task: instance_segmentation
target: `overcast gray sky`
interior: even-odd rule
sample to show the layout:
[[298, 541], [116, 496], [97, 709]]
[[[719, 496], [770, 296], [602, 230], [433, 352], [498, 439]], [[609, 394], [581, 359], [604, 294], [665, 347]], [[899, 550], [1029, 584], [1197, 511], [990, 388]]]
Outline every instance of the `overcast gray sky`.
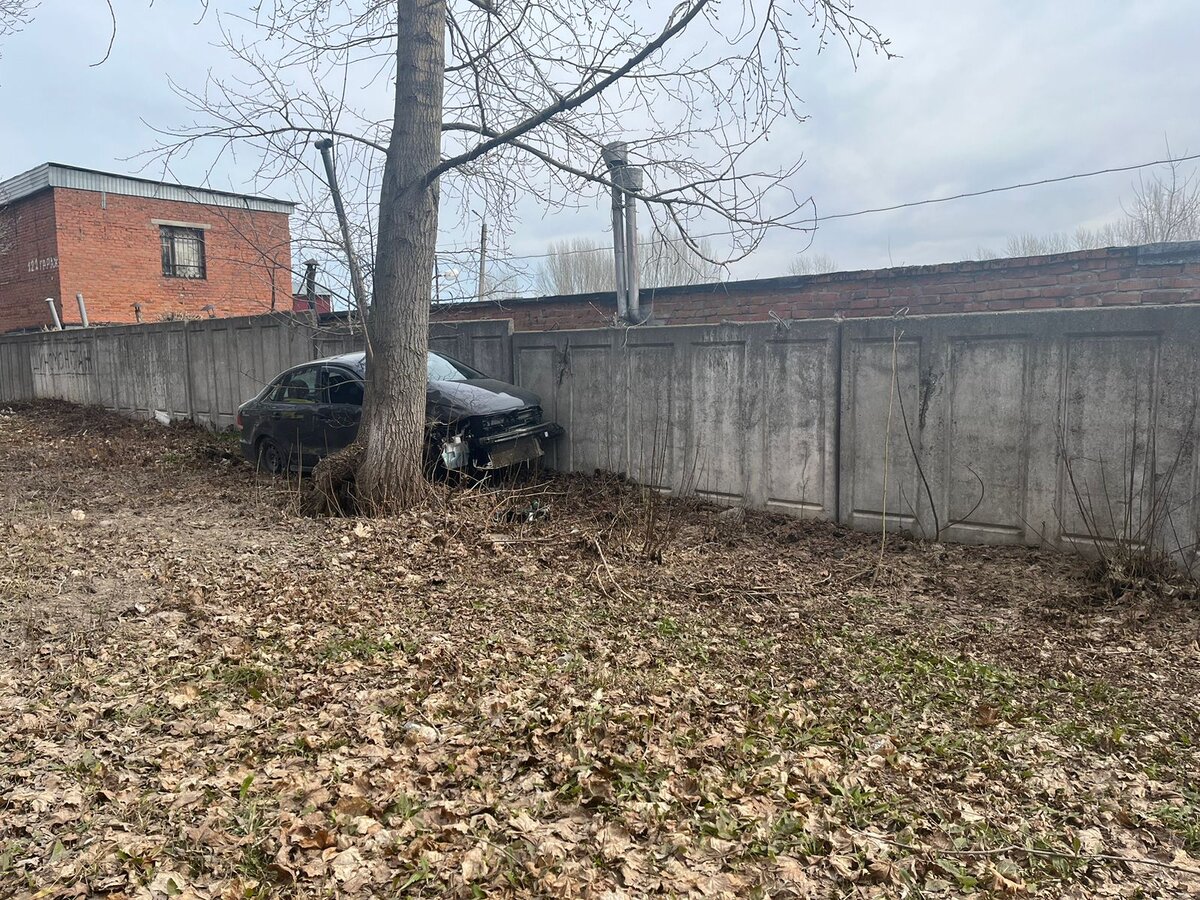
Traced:
[[[900, 59], [863, 58], [856, 71], [845, 53], [833, 48], [797, 74], [810, 119], [772, 137], [771, 144], [787, 155], [800, 150], [807, 161], [792, 185], [798, 194], [814, 196], [820, 213], [837, 213], [1160, 158], [1167, 137], [1175, 154], [1200, 151], [1200, 64], [1192, 46], [1200, 30], [1200, 4], [1192, 0], [1159, 0], [1035, 3], [947, 0], [861, 0], [855, 10], [889, 36]], [[109, 35], [108, 10], [100, 0], [44, 0], [32, 25], [0, 46], [0, 180], [48, 160], [131, 174], [141, 164], [126, 159], [154, 145], [155, 135], [145, 123], [179, 124], [191, 118], [167, 85], [167, 74], [190, 87], [202, 87], [207, 70], [223, 71], [228, 61], [217, 47], [215, 16], [195, 25], [200, 3], [115, 0], [119, 29], [110, 59], [99, 67]], [[814, 236], [812, 251], [832, 255], [843, 269], [926, 263], [973, 257], [981, 246], [1002, 250], [1006, 235], [1071, 229], [1115, 218], [1137, 175], [1119, 174], [989, 197], [827, 223]], [[583, 234], [604, 239], [608, 210], [599, 201], [594, 208], [562, 214], [526, 203], [518, 211], [522, 226], [506, 250], [514, 254], [542, 253], [551, 239]], [[782, 233], [730, 272], [732, 278], [782, 274], [804, 239]], [[200, 182], [211, 159], [199, 154], [175, 164], [173, 174], [183, 182]], [[251, 189], [235, 160], [222, 169], [217, 188]], [[472, 244], [478, 235], [445, 232], [444, 245]]]

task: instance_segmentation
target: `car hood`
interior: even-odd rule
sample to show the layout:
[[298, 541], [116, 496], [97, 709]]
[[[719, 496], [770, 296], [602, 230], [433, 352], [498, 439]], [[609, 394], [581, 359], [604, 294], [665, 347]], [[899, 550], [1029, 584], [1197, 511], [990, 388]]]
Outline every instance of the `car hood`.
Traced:
[[540, 399], [537, 394], [510, 384], [492, 379], [475, 379], [464, 381], [430, 381], [427, 387], [427, 401], [449, 416], [457, 418], [505, 413], [532, 406], [540, 406]]

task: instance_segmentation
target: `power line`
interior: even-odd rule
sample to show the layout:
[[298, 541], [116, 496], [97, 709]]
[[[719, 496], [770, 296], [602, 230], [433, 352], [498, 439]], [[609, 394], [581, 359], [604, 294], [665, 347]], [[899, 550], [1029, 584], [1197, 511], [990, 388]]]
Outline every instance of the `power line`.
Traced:
[[1137, 170], [1158, 165], [1170, 164], [1200, 159], [1200, 154], [1167, 159], [1062, 176], [940, 197], [887, 206], [816, 217], [816, 221], [828, 221], [946, 202], [1062, 182], [1078, 179]]
[[[1200, 160], [1200, 154], [1188, 155], [1067, 175], [932, 198], [906, 202], [884, 207], [875, 207], [849, 212], [817, 216], [812, 219], [813, 224], [948, 202], [1110, 174], [1122, 173], [1161, 165]], [[588, 253], [604, 252], [605, 248], [571, 249], [548, 253], [493, 257], [493, 262], [513, 262]], [[713, 232], [686, 237], [661, 237], [657, 240], [665, 243], [703, 239], [722, 236], [728, 232]], [[474, 248], [447, 248], [437, 251], [448, 255], [479, 252]], [[640, 247], [651, 246], [659, 241], [638, 242]]]

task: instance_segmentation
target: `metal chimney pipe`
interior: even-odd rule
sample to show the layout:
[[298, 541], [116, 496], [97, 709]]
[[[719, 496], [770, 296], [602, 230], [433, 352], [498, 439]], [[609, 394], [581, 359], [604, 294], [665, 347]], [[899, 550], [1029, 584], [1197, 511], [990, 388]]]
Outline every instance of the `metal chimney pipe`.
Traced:
[[628, 275], [629, 267], [625, 234], [625, 196], [623, 190], [623, 173], [627, 165], [627, 145], [619, 140], [602, 145], [601, 154], [607, 168], [612, 186], [612, 219], [614, 251], [615, 288], [618, 320], [622, 322], [627, 320], [629, 311], [627, 294], [629, 281]]
[[614, 185], [612, 189], [612, 222], [614, 246], [615, 287], [618, 320], [624, 321], [628, 315], [626, 263], [625, 250], [623, 196], [619, 188]]
[[78, 292], [76, 298], [81, 318], [82, 327], [86, 328], [89, 327], [89, 323], [85, 301], [82, 292]]
[[[643, 319], [640, 309], [640, 269], [638, 261], [637, 204], [635, 193], [630, 193], [625, 196], [627, 302], [628, 316], [632, 324], [642, 325]], [[641, 192], [642, 184], [642, 173], [639, 167], [628, 165], [622, 170], [623, 186], [632, 192]]]
[[54, 298], [46, 298], [46, 301], [50, 308], [54, 325], [54, 330], [62, 331], [62, 324], [56, 305]]

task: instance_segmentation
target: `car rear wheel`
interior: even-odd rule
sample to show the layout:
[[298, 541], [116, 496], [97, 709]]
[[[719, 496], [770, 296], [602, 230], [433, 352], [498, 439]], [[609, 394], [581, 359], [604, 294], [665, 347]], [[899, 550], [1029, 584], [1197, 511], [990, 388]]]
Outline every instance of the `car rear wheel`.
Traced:
[[282, 475], [285, 469], [284, 458], [278, 444], [270, 438], [262, 438], [258, 443], [257, 464], [258, 471], [274, 476]]

